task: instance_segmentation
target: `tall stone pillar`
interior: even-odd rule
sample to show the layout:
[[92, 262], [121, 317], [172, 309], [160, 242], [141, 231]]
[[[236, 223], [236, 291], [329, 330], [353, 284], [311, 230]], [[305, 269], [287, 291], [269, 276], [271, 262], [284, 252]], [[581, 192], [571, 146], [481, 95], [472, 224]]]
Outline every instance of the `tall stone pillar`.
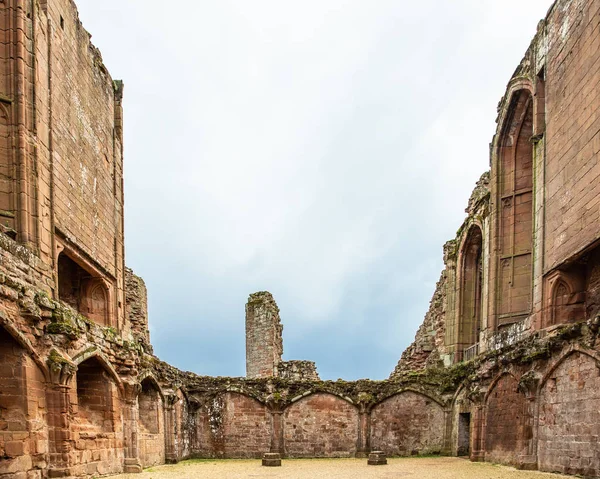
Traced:
[[484, 405], [479, 405], [474, 408], [474, 413], [472, 429], [472, 440], [470, 460], [474, 462], [481, 462], [485, 460], [485, 427], [486, 429], [485, 418], [486, 414]]
[[283, 410], [271, 410], [272, 423], [271, 440], [270, 452], [275, 453], [284, 454], [284, 446], [283, 415]]
[[367, 458], [371, 450], [370, 440], [371, 418], [371, 411], [365, 404], [360, 404], [359, 415], [358, 436], [356, 458]]
[[526, 448], [523, 454], [518, 457], [517, 468], [525, 470], [538, 470], [537, 446], [538, 436], [537, 418], [539, 418], [539, 405], [537, 393], [541, 378], [540, 376], [533, 372], [529, 372], [522, 377], [519, 383], [519, 390], [525, 394], [527, 401], [527, 408], [524, 412], [523, 437], [524, 444], [526, 444]]
[[164, 419], [165, 445], [165, 461], [169, 464], [174, 464], [178, 462], [177, 439], [177, 430], [175, 406], [178, 399], [177, 395], [175, 393], [165, 394]]
[[283, 327], [280, 320], [279, 309], [272, 295], [267, 292], [259, 292], [250, 295], [246, 308], [246, 378], [255, 378], [274, 377], [278, 376], [278, 367], [282, 357], [283, 351], [282, 333]]
[[141, 391], [141, 385], [136, 383], [132, 384], [126, 383], [124, 390], [125, 397], [124, 398], [125, 402], [123, 410], [124, 426], [125, 451], [124, 468], [124, 473], [142, 473], [142, 468], [141, 461], [139, 457], [139, 446], [138, 419], [139, 415], [138, 400], [138, 396]]
[[77, 369], [75, 365], [69, 362], [57, 353], [53, 352], [50, 356], [48, 363], [50, 371], [50, 383], [46, 391], [48, 414], [49, 440], [49, 454], [48, 477], [53, 478], [70, 476], [70, 453], [72, 449], [72, 439], [70, 429], [69, 407], [70, 403], [70, 382]]

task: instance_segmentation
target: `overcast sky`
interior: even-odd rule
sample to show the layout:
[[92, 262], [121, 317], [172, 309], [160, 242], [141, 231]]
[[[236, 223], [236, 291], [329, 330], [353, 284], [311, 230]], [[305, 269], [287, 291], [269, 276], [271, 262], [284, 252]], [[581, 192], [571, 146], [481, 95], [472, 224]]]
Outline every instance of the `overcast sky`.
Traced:
[[489, 166], [489, 144], [495, 130], [496, 108], [508, 82], [552, 1], [548, 0], [295, 0], [76, 0], [83, 20], [113, 77], [125, 81], [126, 261], [148, 285], [151, 335], [157, 355], [180, 368], [208, 375], [241, 376], [245, 374], [244, 306], [250, 293], [267, 289], [274, 294], [284, 323], [284, 359], [314, 359], [323, 379], [387, 378], [421, 323], [442, 268], [442, 244], [453, 237], [464, 218], [467, 201], [477, 179]]

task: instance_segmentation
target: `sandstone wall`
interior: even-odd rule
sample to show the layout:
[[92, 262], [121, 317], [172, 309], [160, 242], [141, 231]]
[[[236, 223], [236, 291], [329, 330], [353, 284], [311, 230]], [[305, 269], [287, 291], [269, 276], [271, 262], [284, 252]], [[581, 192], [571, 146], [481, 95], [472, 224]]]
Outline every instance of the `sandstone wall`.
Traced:
[[150, 343], [150, 336], [148, 322], [147, 293], [146, 286], [142, 278], [136, 276], [130, 268], [125, 268], [125, 281], [126, 317], [134, 339], [141, 344], [145, 351], [152, 353], [152, 347]]
[[355, 406], [340, 398], [329, 394], [314, 394], [302, 399], [288, 407], [284, 413], [284, 431], [285, 451], [288, 456], [295, 457], [352, 457], [356, 454], [358, 434], [358, 412]]
[[485, 442], [486, 458], [492, 462], [505, 463], [518, 465], [518, 458], [525, 453], [523, 440], [526, 436], [525, 429], [528, 406], [525, 395], [519, 389], [518, 381], [511, 374], [506, 374], [499, 379], [489, 392], [489, 397], [487, 401], [486, 418], [486, 429]]
[[600, 4], [599, 0], [573, 1], [561, 0], [555, 4], [547, 20], [546, 35], [545, 84], [546, 106], [546, 185], [545, 210], [546, 216], [545, 273], [600, 238], [600, 164], [597, 159], [600, 151], [600, 93], [597, 88], [600, 81], [600, 66], [597, 60], [600, 43], [600, 32], [597, 26]]
[[374, 408], [371, 417], [371, 445], [374, 450], [381, 450], [391, 456], [407, 456], [421, 454], [440, 454], [445, 448], [445, 434], [446, 424], [444, 407], [427, 397], [413, 392], [407, 391], [389, 398]]
[[[319, 381], [313, 362], [282, 362], [282, 328], [277, 305], [269, 292], [252, 294], [246, 307], [248, 378], [208, 378], [177, 370], [153, 356], [148, 337], [146, 297], [144, 283], [123, 267], [121, 83], [112, 81], [78, 19], [71, 0], [5, 1], [0, 13], [0, 259], [0, 475], [4, 479], [55, 477], [91, 478], [110, 473], [141, 471], [141, 467], [191, 457], [259, 457], [268, 450], [292, 457], [363, 456], [377, 447], [391, 454], [440, 453], [468, 454], [471, 459], [510, 463], [518, 467], [591, 476], [600, 476], [598, 401], [600, 353], [600, 262], [597, 177], [598, 47], [597, 16], [600, 0], [558, 0], [541, 26], [499, 105], [499, 127], [492, 146], [492, 173], [483, 175], [470, 199], [465, 222], [444, 249], [445, 267], [423, 326], [388, 381]], [[60, 300], [59, 252], [104, 286], [112, 321], [102, 322]]]
[[282, 332], [283, 328], [279, 315], [279, 309], [271, 294], [267, 292], [261, 292], [250, 295], [246, 308], [246, 374], [248, 378], [271, 377], [278, 375], [278, 368], [283, 352]]
[[546, 377], [540, 393], [539, 438], [538, 448], [540, 470], [592, 477], [597, 476], [600, 469], [600, 453], [595, 439], [600, 435], [600, 418], [598, 414], [598, 405], [600, 401], [600, 380], [598, 356], [592, 357], [586, 354], [576, 352], [564, 358]]

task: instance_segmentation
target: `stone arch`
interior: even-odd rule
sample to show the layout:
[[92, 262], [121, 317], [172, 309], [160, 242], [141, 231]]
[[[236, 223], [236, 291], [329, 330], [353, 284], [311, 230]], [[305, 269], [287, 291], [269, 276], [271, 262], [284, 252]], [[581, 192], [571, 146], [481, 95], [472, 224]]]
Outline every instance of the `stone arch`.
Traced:
[[137, 382], [141, 385], [145, 381], [149, 381], [154, 387], [158, 392], [163, 402], [165, 399], [165, 395], [163, 390], [160, 384], [154, 374], [151, 370], [144, 370], [138, 375]]
[[357, 449], [359, 415], [357, 407], [347, 398], [327, 392], [314, 392], [299, 398], [285, 409], [283, 413], [283, 421], [285, 452], [289, 457], [354, 457]]
[[2, 225], [13, 230], [17, 229], [15, 217], [16, 209], [16, 194], [15, 190], [16, 186], [15, 164], [11, 144], [11, 133], [10, 116], [8, 110], [4, 104], [0, 104], [0, 212], [0, 221]]
[[331, 395], [343, 400], [347, 402], [356, 408], [356, 405], [351, 398], [342, 395], [334, 391], [315, 391], [309, 390], [293, 398], [290, 402], [287, 407], [312, 395], [321, 393]]
[[271, 415], [267, 407], [255, 398], [240, 391], [223, 391], [214, 396], [208, 395], [198, 399], [198, 406], [193, 413], [195, 424], [194, 436], [195, 450], [191, 451], [194, 456], [201, 457], [234, 458], [260, 458], [262, 453], [269, 450], [271, 438]]
[[143, 433], [152, 434], [159, 434], [161, 429], [161, 423], [160, 418], [162, 414], [163, 397], [157, 384], [150, 375], [140, 382], [140, 391], [138, 395], [138, 404], [140, 428]]
[[45, 381], [50, 381], [49, 369], [47, 363], [44, 361], [33, 347], [30, 341], [10, 321], [0, 316], [0, 330], [4, 329], [20, 347], [24, 349], [43, 374]]
[[116, 326], [113, 322], [114, 311], [111, 307], [112, 301], [111, 283], [105, 279], [105, 275], [92, 264], [84, 258], [82, 254], [74, 249], [61, 243], [57, 247], [56, 267], [58, 295], [60, 300], [100, 326]]
[[229, 386], [224, 389], [224, 393], [229, 393], [240, 394], [249, 398], [253, 399], [262, 405], [266, 405], [266, 403], [258, 394], [251, 390], [243, 390], [240, 388]]
[[526, 397], [519, 388], [519, 382], [514, 375], [506, 371], [498, 375], [491, 383], [485, 398], [486, 409], [484, 442], [486, 460], [494, 462], [517, 465], [519, 457], [524, 454], [527, 440], [531, 438], [531, 431], [527, 421], [528, 413], [528, 405]]
[[479, 334], [482, 328], [483, 308], [483, 287], [484, 283], [483, 260], [483, 230], [480, 224], [472, 223], [463, 237], [459, 250], [458, 263], [459, 267], [457, 281], [459, 286], [458, 297], [458, 303], [456, 336], [456, 350], [461, 360], [465, 350], [478, 343], [479, 339]]
[[91, 320], [100, 325], [106, 326], [110, 326], [109, 301], [109, 289], [101, 279], [95, 278], [85, 282], [81, 299], [81, 313]]
[[0, 476], [11, 476], [13, 471], [22, 471], [23, 464], [29, 464], [39, 459], [35, 456], [38, 449], [48, 447], [48, 416], [46, 402], [46, 378], [41, 368], [34, 362], [31, 354], [6, 328], [0, 325], [0, 383], [2, 387], [0, 393], [0, 422], [1, 426], [0, 437]]
[[573, 347], [551, 366], [540, 384], [538, 399], [538, 433], [537, 450], [539, 469], [544, 471], [578, 475], [588, 477], [597, 477], [600, 473], [600, 451], [597, 444], [597, 438], [600, 434], [600, 415], [597, 408], [600, 403], [600, 359], [597, 353]]
[[473, 412], [473, 403], [468, 397], [469, 390], [462, 384], [454, 394], [451, 403], [450, 414], [452, 415], [451, 422], [451, 453], [455, 456], [470, 456], [472, 450], [478, 447], [472, 448], [472, 433], [474, 421]]
[[546, 297], [545, 302], [545, 310], [543, 316], [543, 327], [548, 327], [585, 320], [585, 288], [586, 290], [585, 268], [577, 268], [576, 265], [571, 267], [568, 271], [554, 271], [546, 276], [544, 285]]
[[94, 434], [114, 432], [116, 423], [118, 406], [118, 394], [113, 391], [117, 389], [114, 379], [98, 356], [92, 355], [79, 363], [75, 376], [75, 388], [73, 388], [74, 397], [72, 402], [77, 405], [76, 423], [78, 432], [88, 434]]
[[501, 139], [502, 133], [507, 123], [507, 120], [510, 116], [510, 111], [515, 95], [522, 91], [527, 91], [533, 98], [534, 92], [534, 88], [532, 82], [528, 79], [522, 77], [511, 80], [507, 88], [498, 117], [496, 134], [493, 140], [493, 149], [495, 152]]
[[411, 387], [403, 387], [383, 397], [383, 398], [373, 405], [372, 409], [376, 407], [387, 400], [395, 396], [408, 392], [416, 394], [421, 396], [438, 404], [441, 408], [445, 407], [444, 401], [440, 398], [436, 396], [432, 393], [427, 391], [423, 391], [417, 388]]
[[436, 454], [443, 451], [446, 426], [446, 417], [445, 412], [441, 404], [431, 397], [421, 392], [407, 389], [389, 397], [375, 406], [371, 412], [371, 447], [385, 452], [389, 455], [398, 456], [404, 456], [418, 454]]
[[139, 383], [140, 387], [138, 397], [138, 426], [140, 458], [142, 465], [146, 467], [164, 463], [165, 459], [165, 432], [164, 396], [156, 379], [152, 374], [144, 374]]
[[569, 285], [563, 280], [559, 280], [554, 286], [552, 294], [552, 318], [551, 320], [553, 325], [565, 323], [564, 322], [569, 319], [564, 317], [571, 292]]
[[495, 180], [493, 199], [496, 222], [494, 269], [491, 277], [496, 278], [494, 285], [494, 300], [492, 306], [495, 328], [520, 321], [530, 314], [532, 305], [533, 277], [532, 251], [533, 247], [533, 146], [530, 140], [533, 135], [533, 89], [530, 82], [516, 81], [511, 85], [504, 104], [493, 149], [492, 176]]
[[570, 346], [550, 367], [546, 373], [543, 376], [539, 384], [537, 391], [537, 396], [539, 397], [544, 387], [559, 366], [560, 367], [572, 354], [580, 354], [588, 357], [595, 361], [600, 369], [600, 354], [595, 351], [581, 348], [581, 347], [575, 344]]
[[74, 437], [85, 438], [85, 441], [79, 441], [74, 448], [71, 463], [75, 471], [84, 471], [91, 475], [113, 474], [120, 471], [123, 455], [123, 449], [120, 443], [123, 437], [123, 419], [121, 399], [123, 392], [118, 376], [105, 356], [97, 350], [90, 349], [80, 353], [73, 358], [73, 362], [77, 365], [77, 369], [71, 381], [70, 396], [71, 407], [74, 413], [69, 426]]
[[76, 365], [78, 365], [91, 358], [95, 358], [99, 362], [114, 381], [118, 389], [120, 397], [124, 397], [124, 388], [122, 380], [105, 354], [103, 353], [95, 347], [88, 348], [74, 355], [71, 359]]

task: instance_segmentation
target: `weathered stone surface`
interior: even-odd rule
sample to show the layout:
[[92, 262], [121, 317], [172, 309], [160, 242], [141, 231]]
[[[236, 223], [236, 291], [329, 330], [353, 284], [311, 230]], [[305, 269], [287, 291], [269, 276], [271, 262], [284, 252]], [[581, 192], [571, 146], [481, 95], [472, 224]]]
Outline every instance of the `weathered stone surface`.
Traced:
[[369, 464], [367, 465], [387, 465], [387, 459], [386, 454], [382, 451], [374, 451], [369, 454], [367, 463]]
[[316, 368], [316, 364], [311, 361], [294, 360], [290, 361], [283, 361], [278, 364], [278, 376], [283, 379], [294, 381], [302, 381], [306, 380], [311, 381], [317, 381], [320, 379]]
[[246, 306], [247, 378], [211, 378], [177, 370], [153, 356], [149, 335], [145, 284], [123, 265], [122, 116], [123, 84], [112, 80], [70, 0], [5, 0], [0, 9], [0, 29], [6, 36], [0, 44], [0, 391], [0, 477], [92, 477], [123, 472], [140, 472], [142, 467], [192, 457], [264, 459], [270, 465], [279, 465], [282, 457], [370, 457], [370, 464], [384, 464], [384, 454], [400, 455], [442, 453], [469, 454], [471, 459], [511, 463], [518, 467], [595, 477], [600, 475], [598, 402], [600, 353], [600, 185], [599, 83], [600, 0], [558, 0], [549, 12], [500, 101], [497, 132], [491, 147], [491, 171], [481, 177], [467, 205], [467, 217], [454, 238], [444, 246], [444, 268], [423, 325], [388, 381], [321, 381], [311, 361], [283, 361], [282, 326], [278, 308], [270, 292], [252, 293]]
[[246, 374], [249, 378], [272, 377], [277, 376], [279, 366], [283, 352], [283, 345], [282, 334], [283, 328], [279, 315], [279, 310], [272, 295], [267, 292], [259, 292], [250, 295], [246, 307]]
[[263, 466], [272, 467], [280, 467], [282, 463], [281, 458], [281, 454], [277, 453], [266, 453], [263, 455], [262, 464]]

